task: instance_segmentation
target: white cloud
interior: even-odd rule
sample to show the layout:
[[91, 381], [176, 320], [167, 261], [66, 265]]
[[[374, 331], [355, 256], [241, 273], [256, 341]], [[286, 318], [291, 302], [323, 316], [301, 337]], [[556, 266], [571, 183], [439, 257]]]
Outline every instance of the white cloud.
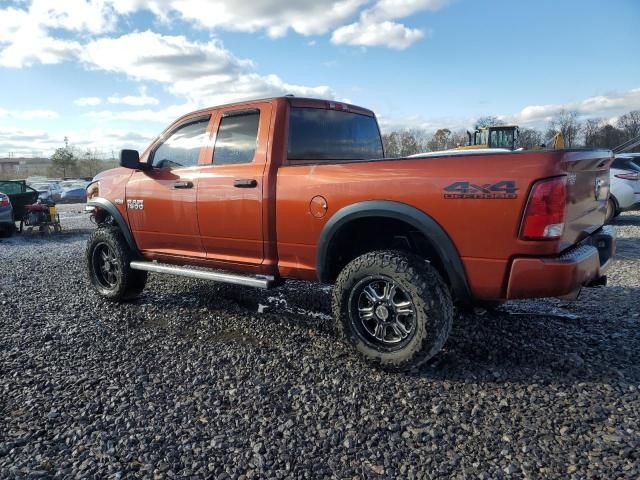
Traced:
[[70, 31], [87, 32], [95, 34], [111, 31], [115, 26], [118, 16], [105, 0], [32, 0], [29, 9], [29, 17], [32, 22], [51, 28], [62, 28]]
[[186, 103], [184, 104], [172, 105], [165, 108], [153, 110], [154, 109], [142, 109], [121, 111], [105, 110], [100, 110], [87, 112], [85, 116], [92, 119], [104, 122], [119, 121], [129, 121], [166, 124], [185, 114], [197, 109], [198, 107], [193, 104]]
[[[209, 30], [221, 29], [248, 32], [264, 31], [272, 38], [284, 36], [291, 30], [305, 36], [318, 35], [333, 30], [332, 43], [368, 46], [385, 46], [402, 50], [425, 35], [422, 29], [408, 27], [392, 20], [409, 16], [421, 10], [437, 10], [452, 0], [379, 0], [371, 5], [371, 0], [255, 0], [249, 2], [233, 2], [226, 0], [33, 0], [14, 2], [12, 6], [0, 10], [0, 65], [17, 68], [38, 63], [55, 64], [75, 59], [82, 54], [82, 43], [76, 39], [62, 38], [51, 33], [57, 29], [90, 37], [114, 31], [122, 17], [143, 10], [149, 11], [158, 18], [169, 24], [175, 16]], [[360, 20], [348, 24], [359, 13]]]
[[543, 123], [547, 123], [551, 118], [562, 110], [574, 110], [578, 112], [579, 116], [583, 118], [600, 117], [615, 117], [632, 110], [640, 110], [640, 88], [636, 88], [625, 92], [613, 92], [606, 94], [593, 96], [578, 102], [571, 102], [559, 104], [532, 105], [524, 107], [521, 111], [514, 115], [505, 118], [524, 124], [530, 124], [539, 125]]
[[82, 151], [87, 149], [96, 150], [104, 158], [109, 158], [116, 155], [121, 148], [133, 148], [141, 150], [147, 146], [157, 135], [150, 132], [133, 132], [122, 129], [110, 129], [98, 128], [83, 130], [58, 131], [54, 132], [32, 129], [0, 128], [0, 157], [5, 156], [11, 153], [15, 156], [49, 156], [58, 148], [64, 145], [64, 138], [68, 137], [71, 145]]
[[383, 46], [400, 50], [405, 49], [426, 35], [424, 29], [411, 28], [392, 20], [410, 16], [420, 11], [429, 10], [434, 11], [448, 4], [452, 0], [379, 0], [374, 6], [361, 12], [359, 21], [338, 28], [332, 33], [331, 42], [335, 44], [344, 44], [362, 46]]
[[76, 58], [81, 48], [79, 42], [57, 39], [52, 37], [37, 28], [31, 29], [26, 26], [18, 30], [12, 39], [14, 41], [0, 51], [0, 66], [19, 68], [39, 63], [44, 64], [55, 64]]
[[132, 106], [136, 106], [157, 105], [160, 103], [158, 99], [154, 97], [148, 96], [146, 92], [146, 88], [143, 85], [140, 89], [139, 95], [133, 95], [121, 96], [115, 95], [108, 97], [107, 101], [112, 104], [122, 104]]
[[77, 99], [73, 101], [73, 103], [78, 106], [84, 107], [87, 106], [96, 106], [102, 103], [102, 102], [101, 98], [97, 97], [82, 97]]
[[127, 75], [139, 81], [156, 81], [165, 85], [170, 93], [186, 99], [189, 104], [200, 106], [219, 104], [242, 98], [279, 95], [290, 93], [298, 95], [332, 97], [336, 95], [326, 86], [310, 87], [287, 83], [275, 75], [260, 75], [255, 72], [255, 66], [252, 61], [237, 58], [217, 41], [203, 43], [190, 41], [183, 36], [168, 36], [149, 31], [126, 34], [115, 38], [104, 38], [89, 42], [83, 49], [82, 59], [89, 68]]
[[[609, 93], [593, 96], [577, 102], [571, 102], [559, 104], [532, 105], [526, 106], [516, 113], [482, 112], [486, 114], [492, 114], [509, 124], [515, 124], [522, 127], [535, 128], [542, 130], [546, 129], [551, 118], [563, 110], [576, 110], [581, 121], [591, 118], [603, 118], [610, 123], [615, 123], [618, 117], [633, 110], [640, 110], [640, 87], [626, 91]], [[396, 130], [416, 129], [433, 132], [439, 128], [448, 128], [453, 131], [471, 129], [476, 121], [481, 115], [462, 117], [427, 118], [421, 115], [383, 115], [377, 116], [382, 132], [388, 132]]]
[[344, 44], [364, 46], [384, 46], [400, 50], [405, 49], [424, 36], [423, 30], [409, 28], [401, 24], [389, 21], [385, 21], [378, 23], [370, 23], [361, 21], [345, 26], [341, 27], [334, 31], [331, 38], [331, 42], [335, 44]]
[[343, 23], [353, 16], [369, 0], [263, 0], [241, 1], [213, 0], [108, 0], [117, 12], [127, 14], [146, 8], [158, 17], [169, 21], [170, 14], [175, 12], [184, 20], [197, 23], [204, 28], [249, 32], [264, 31], [271, 37], [281, 37], [291, 30], [303, 35], [313, 35], [322, 34]]
[[402, 18], [410, 16], [420, 11], [435, 11], [449, 4], [453, 0], [379, 0], [372, 8], [362, 13], [370, 20], [384, 20]]
[[46, 0], [32, 0], [27, 9], [21, 9], [10, 7], [0, 11], [0, 65], [17, 68], [38, 63], [55, 64], [76, 58], [81, 48], [80, 43], [74, 40], [55, 38], [48, 33], [52, 29], [62, 29], [74, 32], [87, 32], [93, 34], [109, 31], [114, 27], [116, 20], [115, 12], [102, 0], [66, 0], [62, 1]]
[[0, 118], [10, 118], [23, 120], [44, 119], [51, 119], [59, 117], [58, 113], [54, 111], [41, 109], [31, 110], [6, 110], [0, 108]]

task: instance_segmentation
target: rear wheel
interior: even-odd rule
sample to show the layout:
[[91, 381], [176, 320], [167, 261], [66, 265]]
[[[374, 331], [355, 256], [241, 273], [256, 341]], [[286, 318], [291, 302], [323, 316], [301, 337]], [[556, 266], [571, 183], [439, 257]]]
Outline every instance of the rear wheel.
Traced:
[[605, 223], [609, 223], [616, 217], [620, 214], [617, 203], [614, 197], [610, 196], [607, 202], [607, 207], [606, 212]]
[[453, 308], [449, 290], [437, 271], [422, 258], [399, 251], [376, 251], [360, 256], [348, 264], [339, 275], [334, 289], [333, 308], [338, 331], [366, 359], [386, 369], [397, 370], [406, 370], [420, 365], [438, 353], [448, 338], [452, 326]]
[[114, 227], [106, 228], [99, 228], [89, 237], [86, 253], [86, 259], [90, 281], [99, 294], [110, 300], [117, 301], [129, 300], [137, 297], [145, 287], [147, 279], [147, 272], [132, 270], [129, 265], [133, 257], [131, 250], [118, 229]]

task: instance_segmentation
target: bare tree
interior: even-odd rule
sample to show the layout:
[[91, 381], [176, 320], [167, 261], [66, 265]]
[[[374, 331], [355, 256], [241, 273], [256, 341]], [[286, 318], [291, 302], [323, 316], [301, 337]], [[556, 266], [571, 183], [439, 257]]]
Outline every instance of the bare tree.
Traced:
[[97, 150], [87, 150], [79, 161], [78, 164], [78, 169], [81, 176], [86, 177], [94, 177], [96, 174], [105, 169], [105, 165], [103, 161], [99, 159], [99, 155]]
[[549, 131], [560, 132], [564, 137], [566, 147], [570, 148], [577, 145], [577, 139], [582, 127], [580, 122], [578, 119], [578, 112], [574, 110], [568, 110], [562, 109], [550, 122], [549, 127]]
[[395, 131], [382, 135], [383, 143], [386, 157], [391, 158], [404, 157], [423, 152], [426, 148], [424, 141], [424, 132], [417, 130], [405, 130], [401, 131]]
[[605, 124], [601, 129], [599, 133], [599, 143], [597, 146], [611, 149], [619, 145], [625, 141], [625, 135], [623, 131], [610, 124]]
[[399, 132], [392, 132], [383, 134], [382, 138], [384, 149], [385, 157], [390, 158], [395, 158], [400, 156], [400, 143]]
[[436, 131], [432, 138], [427, 145], [429, 151], [439, 151], [448, 148], [448, 144], [451, 135], [451, 131], [447, 128], [443, 128]]
[[625, 133], [626, 140], [636, 137], [640, 134], [640, 110], [636, 110], [628, 113], [619, 117], [617, 123], [617, 127]]
[[604, 125], [604, 120], [600, 118], [593, 118], [585, 121], [583, 126], [584, 142], [585, 147], [601, 147], [601, 131]]
[[529, 149], [539, 146], [543, 143], [542, 133], [538, 130], [533, 128], [520, 128], [518, 136], [518, 148]]
[[447, 140], [446, 148], [451, 149], [456, 148], [462, 146], [466, 146], [468, 142], [468, 137], [465, 129], [461, 129], [451, 133], [451, 134]]
[[406, 131], [401, 134], [400, 149], [400, 156], [404, 157], [418, 153], [420, 153], [420, 146], [414, 134], [410, 131]]
[[492, 126], [496, 126], [505, 125], [505, 123], [496, 116], [482, 116], [476, 120], [474, 128], [476, 129], [488, 127]]

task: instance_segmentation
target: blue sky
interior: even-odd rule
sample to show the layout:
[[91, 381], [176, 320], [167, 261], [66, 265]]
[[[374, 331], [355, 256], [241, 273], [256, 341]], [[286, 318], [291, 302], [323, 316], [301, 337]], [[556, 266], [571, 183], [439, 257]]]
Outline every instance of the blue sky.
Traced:
[[465, 128], [481, 115], [496, 115], [519, 124], [543, 128], [553, 114], [562, 108], [578, 109], [582, 117], [612, 118], [640, 107], [640, 64], [636, 50], [640, 42], [640, 0], [538, 0], [534, 2], [499, 0], [259, 0], [240, 2], [220, 0], [0, 0], [0, 154], [50, 153], [67, 135], [75, 146], [109, 152], [126, 146], [141, 148], [172, 119], [193, 109], [248, 97], [290, 93], [347, 100], [376, 110], [384, 128]]

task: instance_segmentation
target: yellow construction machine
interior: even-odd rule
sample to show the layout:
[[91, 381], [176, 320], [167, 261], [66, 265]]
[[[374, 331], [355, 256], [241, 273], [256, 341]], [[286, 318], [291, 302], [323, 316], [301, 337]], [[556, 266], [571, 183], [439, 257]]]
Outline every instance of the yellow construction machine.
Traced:
[[[515, 125], [501, 125], [499, 126], [491, 126], [479, 128], [472, 133], [467, 130], [468, 142], [467, 146], [460, 146], [456, 149], [464, 150], [477, 149], [496, 148], [512, 150], [516, 150], [518, 139], [519, 127]], [[564, 136], [560, 131], [540, 146], [533, 147], [534, 150], [545, 149], [561, 149], [565, 148]]]

